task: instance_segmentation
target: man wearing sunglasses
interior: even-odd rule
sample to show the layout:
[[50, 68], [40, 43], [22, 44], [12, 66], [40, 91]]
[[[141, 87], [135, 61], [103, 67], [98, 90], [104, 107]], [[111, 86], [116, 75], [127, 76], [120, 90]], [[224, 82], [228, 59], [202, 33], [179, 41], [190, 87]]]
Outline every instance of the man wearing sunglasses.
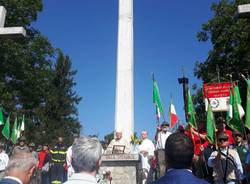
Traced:
[[214, 151], [211, 155], [208, 160], [208, 165], [209, 167], [213, 167], [213, 171], [214, 181], [217, 184], [234, 184], [239, 183], [242, 179], [243, 181], [243, 171], [241, 162], [238, 153], [233, 149], [229, 148], [228, 138], [227, 134], [223, 133], [219, 134], [217, 139], [218, 141], [218, 150]]

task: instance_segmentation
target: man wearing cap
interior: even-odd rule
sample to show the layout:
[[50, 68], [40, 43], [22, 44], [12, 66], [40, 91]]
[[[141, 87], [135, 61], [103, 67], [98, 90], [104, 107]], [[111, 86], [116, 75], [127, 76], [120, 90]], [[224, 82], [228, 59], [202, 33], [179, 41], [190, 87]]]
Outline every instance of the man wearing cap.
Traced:
[[169, 132], [169, 124], [167, 122], [163, 122], [160, 127], [157, 127], [157, 130], [155, 138], [156, 142], [156, 152], [157, 168], [157, 178], [163, 176], [165, 173], [166, 168], [165, 163], [165, 143], [167, 139], [171, 134], [171, 132]]
[[5, 153], [4, 148], [4, 144], [2, 143], [0, 143], [0, 179], [2, 179], [4, 177], [5, 173], [5, 169], [7, 166], [9, 159], [8, 155]]
[[225, 120], [223, 118], [219, 117], [217, 121], [218, 122], [217, 127], [218, 128], [216, 134], [217, 136], [222, 133], [226, 134], [228, 137], [228, 143], [229, 145], [233, 145], [234, 143], [233, 135], [232, 131], [227, 129], [226, 127]]
[[13, 152], [12, 150], [12, 155], [14, 155], [20, 152], [22, 152], [29, 153], [30, 151], [26, 144], [26, 140], [24, 136], [20, 137], [18, 141], [18, 145], [14, 147]]
[[130, 145], [128, 141], [122, 137], [122, 131], [120, 130], [116, 130], [115, 134], [115, 138], [111, 141], [107, 148], [106, 153], [107, 154], [113, 154], [116, 148], [117, 145], [117, 147], [121, 146], [121, 152], [119, 153], [126, 153], [126, 154], [130, 153]]
[[247, 150], [248, 152], [247, 145], [247, 144], [243, 142], [243, 138], [241, 133], [239, 131], [235, 130], [233, 131], [234, 143], [234, 150], [235, 148], [238, 153], [242, 164], [242, 165], [245, 164], [246, 160]]
[[244, 179], [243, 178], [243, 170], [241, 162], [238, 154], [235, 150], [230, 148], [228, 141], [229, 139], [227, 135], [228, 134], [222, 133], [218, 135], [218, 150], [214, 151], [211, 155], [208, 160], [208, 166], [213, 168], [213, 172], [214, 182], [217, 184], [223, 184], [221, 183], [230, 184], [234, 184], [239, 182]]
[[160, 127], [157, 127], [157, 129], [156, 138], [155, 138], [157, 142], [156, 147], [158, 149], [164, 149], [165, 145], [165, 143], [169, 135], [171, 135], [171, 132], [169, 132], [169, 124], [167, 122], [163, 122]]

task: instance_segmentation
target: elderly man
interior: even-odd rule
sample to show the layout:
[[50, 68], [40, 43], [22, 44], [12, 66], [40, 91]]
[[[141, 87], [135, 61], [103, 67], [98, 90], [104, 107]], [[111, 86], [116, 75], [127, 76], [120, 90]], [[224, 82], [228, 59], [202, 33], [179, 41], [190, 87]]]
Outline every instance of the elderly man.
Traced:
[[128, 141], [122, 137], [122, 131], [120, 130], [116, 130], [115, 135], [115, 139], [112, 140], [108, 146], [106, 152], [106, 154], [125, 153], [130, 153], [130, 145]]
[[98, 170], [101, 164], [101, 159], [102, 147], [100, 143], [96, 137], [80, 137], [72, 147], [72, 165], [73, 167], [75, 172], [69, 179], [65, 184], [97, 184], [96, 178], [95, 177]]
[[0, 184], [29, 184], [30, 179], [36, 167], [37, 163], [36, 159], [35, 159], [31, 153], [24, 152], [20, 152], [18, 153], [17, 153], [11, 157], [5, 171], [6, 175], [0, 182]]
[[169, 135], [171, 135], [171, 132], [169, 132], [169, 124], [167, 122], [163, 122], [160, 127], [157, 127], [157, 131], [155, 139], [157, 143], [156, 146], [157, 149], [165, 149], [165, 143]]
[[157, 178], [158, 178], [164, 175], [165, 173], [166, 168], [165, 163], [165, 143], [167, 139], [171, 134], [171, 132], [169, 132], [169, 124], [167, 122], [163, 122], [160, 127], [157, 127], [157, 130], [155, 138], [156, 144], [156, 149], [157, 167]]
[[141, 158], [143, 173], [143, 183], [146, 183], [147, 180], [147, 182], [152, 181], [153, 177], [152, 176], [152, 171], [151, 166], [150, 164], [151, 160], [154, 156], [155, 147], [152, 141], [148, 139], [148, 135], [147, 131], [142, 131], [141, 134], [141, 139], [142, 141], [140, 145], [139, 146], [139, 151]]

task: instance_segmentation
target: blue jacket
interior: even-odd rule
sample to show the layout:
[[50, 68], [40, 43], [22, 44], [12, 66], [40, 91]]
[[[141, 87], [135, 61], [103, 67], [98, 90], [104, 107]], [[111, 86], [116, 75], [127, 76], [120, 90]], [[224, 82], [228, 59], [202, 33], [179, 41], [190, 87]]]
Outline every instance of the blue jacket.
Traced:
[[210, 184], [207, 181], [200, 179], [193, 175], [192, 172], [189, 171], [185, 169], [175, 169], [168, 171], [165, 175], [156, 181], [151, 184]]
[[0, 184], [21, 184], [19, 183], [15, 180], [8, 178], [2, 178], [4, 179], [0, 180]]

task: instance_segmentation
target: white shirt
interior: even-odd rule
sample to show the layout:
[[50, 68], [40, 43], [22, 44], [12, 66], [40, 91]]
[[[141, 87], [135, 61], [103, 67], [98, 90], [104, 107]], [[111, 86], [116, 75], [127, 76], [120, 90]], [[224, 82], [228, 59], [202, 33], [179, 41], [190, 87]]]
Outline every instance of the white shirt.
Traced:
[[139, 152], [144, 151], [148, 152], [148, 156], [154, 156], [155, 147], [152, 141], [146, 138], [146, 140], [145, 138], [139, 146]]
[[7, 166], [9, 159], [8, 155], [4, 152], [6, 151], [2, 151], [0, 154], [0, 171], [6, 170], [5, 169]]
[[70, 146], [67, 151], [66, 158], [66, 160], [68, 168], [68, 177], [71, 177], [73, 175], [74, 171], [73, 167], [72, 166], [72, 146]]
[[[150, 169], [150, 162], [149, 164], [150, 157], [154, 156], [155, 147], [152, 141], [146, 138], [142, 142], [139, 146], [139, 152], [141, 157], [141, 161], [142, 167], [143, 169], [147, 169], [148, 172]], [[144, 156], [143, 152], [147, 152], [146, 156], [145, 154]]]
[[158, 133], [158, 138], [156, 146], [157, 149], [165, 149], [165, 143], [167, 139], [172, 133], [168, 131], [165, 133], [161, 131], [161, 132]]

